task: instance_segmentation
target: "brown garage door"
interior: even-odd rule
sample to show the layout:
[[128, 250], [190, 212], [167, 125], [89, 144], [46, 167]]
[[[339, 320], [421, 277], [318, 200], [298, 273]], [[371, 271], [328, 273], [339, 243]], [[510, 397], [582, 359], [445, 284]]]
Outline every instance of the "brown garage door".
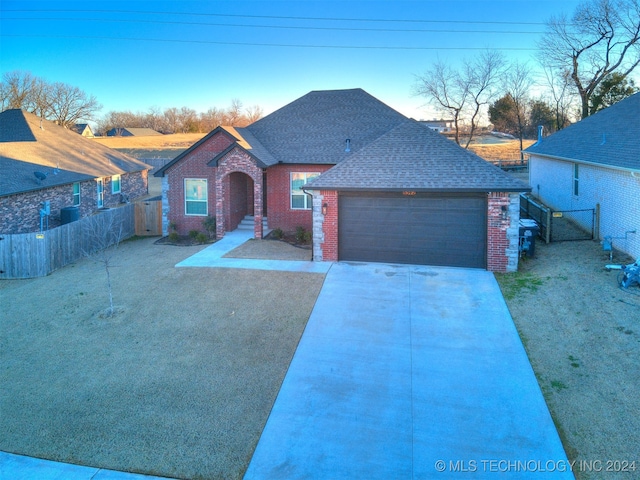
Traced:
[[339, 198], [339, 259], [342, 260], [486, 268], [487, 196], [457, 195], [450, 196], [419, 194], [405, 194], [399, 192], [382, 194], [341, 194]]

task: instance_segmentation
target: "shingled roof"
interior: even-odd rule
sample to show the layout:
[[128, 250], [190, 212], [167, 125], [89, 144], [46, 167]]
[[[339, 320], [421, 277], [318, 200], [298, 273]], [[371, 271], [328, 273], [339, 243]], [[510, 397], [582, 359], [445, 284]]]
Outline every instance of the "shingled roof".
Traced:
[[563, 159], [571, 161], [605, 165], [610, 167], [634, 170], [640, 170], [640, 155], [637, 142], [640, 138], [640, 92], [629, 97], [603, 110], [549, 136], [524, 150], [527, 153]]
[[[56, 124], [19, 109], [12, 109], [0, 113], [0, 196], [8, 195], [30, 191], [96, 178], [145, 170], [150, 168], [147, 164], [81, 136]], [[34, 176], [35, 170], [48, 175], [42, 182]]]
[[440, 134], [413, 120], [405, 119], [405, 121], [360, 150], [346, 160], [319, 176], [303, 188], [310, 190], [337, 190], [396, 191], [409, 190], [427, 192], [499, 192], [503, 191], [516, 192], [530, 191], [530, 187], [523, 182], [511, 176], [469, 151], [464, 149]]
[[[276, 159], [284, 163], [311, 164], [336, 164], [388, 131], [406, 120], [404, 116], [361, 89], [313, 91], [246, 127], [256, 140]], [[345, 151], [346, 139], [350, 139], [350, 152]]]

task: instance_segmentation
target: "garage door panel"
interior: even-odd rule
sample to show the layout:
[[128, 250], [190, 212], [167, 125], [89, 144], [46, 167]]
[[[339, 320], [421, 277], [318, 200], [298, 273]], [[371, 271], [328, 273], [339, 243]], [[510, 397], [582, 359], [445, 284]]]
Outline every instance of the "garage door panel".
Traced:
[[461, 266], [480, 268], [486, 268], [486, 197], [383, 196], [341, 196], [339, 202], [339, 259], [346, 260]]

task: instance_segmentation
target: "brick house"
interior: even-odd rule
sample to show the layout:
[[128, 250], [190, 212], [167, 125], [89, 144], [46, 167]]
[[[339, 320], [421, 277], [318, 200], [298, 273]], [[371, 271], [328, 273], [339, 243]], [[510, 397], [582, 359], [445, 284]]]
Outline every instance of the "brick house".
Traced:
[[265, 227], [294, 232], [298, 226], [313, 232], [315, 260], [360, 260], [478, 267], [498, 271], [517, 270], [518, 246], [518, 195], [529, 187], [423, 125], [402, 115], [362, 89], [311, 92], [245, 128], [219, 127], [160, 169], [155, 175], [163, 178], [163, 227], [165, 235], [171, 222], [180, 234], [202, 229], [202, 221], [208, 216], [216, 216], [217, 238], [234, 229], [246, 215], [253, 217], [255, 238], [262, 238]]
[[640, 154], [637, 149], [640, 136], [640, 92], [547, 137], [541, 138], [524, 152], [529, 154], [530, 182], [534, 195], [555, 210], [575, 210], [600, 208], [599, 229], [595, 238], [613, 237], [613, 247], [636, 258], [640, 258]]
[[[45, 227], [51, 228], [89, 215], [102, 208], [110, 208], [146, 195], [148, 191], [148, 165], [84, 137], [72, 131], [19, 109], [12, 109], [0, 113], [0, 233], [15, 234], [35, 232]], [[44, 207], [48, 201], [48, 210]]]

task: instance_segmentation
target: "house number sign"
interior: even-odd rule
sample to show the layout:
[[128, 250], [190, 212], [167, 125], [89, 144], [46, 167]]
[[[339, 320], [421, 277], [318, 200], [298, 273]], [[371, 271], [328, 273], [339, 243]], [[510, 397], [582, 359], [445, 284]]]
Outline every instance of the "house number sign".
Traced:
[[416, 195], [416, 192], [414, 191], [403, 191], [403, 195], [406, 196], [412, 196]]

